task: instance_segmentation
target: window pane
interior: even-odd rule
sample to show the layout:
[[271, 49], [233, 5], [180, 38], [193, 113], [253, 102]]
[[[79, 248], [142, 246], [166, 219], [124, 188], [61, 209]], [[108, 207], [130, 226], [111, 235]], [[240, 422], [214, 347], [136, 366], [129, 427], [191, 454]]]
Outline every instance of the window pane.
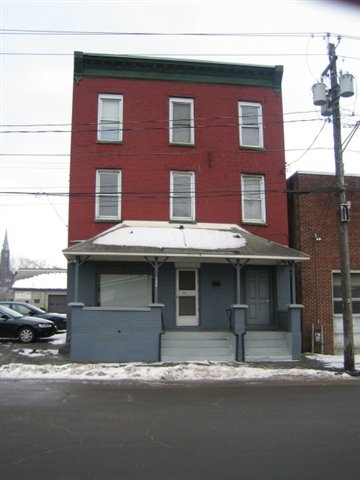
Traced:
[[182, 316], [192, 316], [196, 315], [196, 297], [179, 297], [179, 315]]
[[[352, 305], [353, 313], [360, 314], [360, 273], [350, 273], [351, 281], [351, 285]], [[342, 298], [341, 277], [341, 273], [333, 273], [333, 291], [334, 309], [334, 313], [340, 314], [343, 313], [342, 306]]]
[[337, 314], [341, 314], [342, 312], [342, 302], [340, 301], [335, 301], [334, 304], [334, 313]]
[[243, 106], [241, 110], [241, 123], [244, 125], [258, 125], [259, 121], [258, 114], [258, 107], [252, 106]]
[[99, 105], [99, 119], [98, 132], [99, 140], [108, 141], [120, 141], [122, 136], [121, 127], [122, 117], [121, 104], [122, 98], [107, 98], [101, 97]]
[[239, 114], [240, 136], [240, 143], [242, 146], [257, 147], [263, 147], [263, 138], [262, 115], [262, 109], [260, 104], [249, 104], [241, 102], [239, 105]]
[[244, 204], [245, 210], [245, 217], [250, 220], [251, 219], [255, 220], [257, 219], [261, 219], [261, 203], [260, 201], [252, 200], [245, 200]]
[[97, 208], [96, 217], [109, 217], [120, 218], [120, 185], [119, 187], [120, 172], [116, 171], [115, 172], [109, 171], [99, 171], [97, 175]]
[[100, 306], [137, 307], [141, 307], [148, 306], [152, 300], [152, 279], [150, 275], [112, 274], [102, 274], [100, 277]]
[[193, 194], [192, 190], [193, 178], [192, 174], [172, 173], [172, 217], [177, 218], [186, 218], [193, 219], [193, 214], [192, 210], [193, 208]]
[[194, 291], [196, 288], [196, 274], [195, 272], [190, 270], [188, 271], [184, 270], [186, 271], [179, 271], [179, 290], [187, 290]]
[[242, 129], [242, 145], [255, 146], [259, 146], [260, 140], [260, 133], [258, 128], [244, 127]]
[[173, 143], [182, 143], [189, 144], [193, 143], [192, 107], [192, 103], [189, 101], [184, 101], [180, 102], [175, 101], [171, 101], [171, 124], [170, 126], [171, 130], [171, 134], [170, 138]]
[[264, 180], [262, 176], [242, 176], [242, 193], [243, 215], [243, 220], [246, 221], [265, 222], [265, 207]]

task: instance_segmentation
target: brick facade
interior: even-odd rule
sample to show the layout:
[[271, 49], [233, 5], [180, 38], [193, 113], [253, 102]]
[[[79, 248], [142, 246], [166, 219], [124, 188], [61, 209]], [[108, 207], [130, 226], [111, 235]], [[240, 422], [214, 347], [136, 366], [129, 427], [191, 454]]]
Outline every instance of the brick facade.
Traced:
[[[95, 203], [95, 181], [97, 169], [120, 169], [122, 173], [121, 219], [169, 221], [169, 175], [172, 170], [195, 172], [196, 207], [196, 222], [229, 223], [240, 225], [255, 234], [283, 244], [288, 245], [286, 182], [282, 120], [282, 96], [272, 85], [273, 77], [266, 86], [265, 78], [255, 82], [251, 80], [251, 67], [215, 64], [175, 61], [169, 62], [170, 68], [180, 72], [173, 79], [167, 71], [168, 79], [162, 79], [145, 71], [147, 64], [135, 59], [133, 71], [122, 71], [116, 62], [123, 62], [127, 60], [114, 57], [110, 66], [114, 75], [109, 75], [106, 69], [95, 75], [93, 70], [79, 79], [76, 74], [73, 90], [73, 108], [71, 156], [69, 222], [69, 244], [92, 237], [111, 227], [111, 222], [94, 221]], [[104, 144], [96, 140], [98, 97], [100, 93], [124, 95], [124, 129], [122, 142]], [[266, 225], [242, 224], [240, 174], [264, 175], [266, 192]], [[190, 98], [194, 100], [195, 118], [195, 144], [191, 146], [178, 146], [169, 144], [169, 97]], [[239, 133], [238, 105], [239, 101], [258, 102], [263, 106], [264, 149], [239, 148]], [[258, 76], [274, 75], [275, 68], [261, 70]], [[244, 70], [248, 77], [242, 85], [233, 83], [241, 81]], [[231, 79], [231, 68], [236, 69], [238, 77]], [[102, 56], [100, 65], [109, 60]]]
[[[321, 353], [321, 342], [312, 342], [312, 332], [323, 332], [324, 339], [323, 354], [334, 354], [334, 324], [333, 305], [332, 272], [340, 270], [339, 237], [339, 208], [336, 193], [336, 176], [328, 174], [304, 173], [298, 172], [288, 180], [289, 196], [289, 218], [290, 246], [310, 255], [310, 261], [297, 266], [298, 302], [304, 305], [303, 320], [303, 351], [308, 352], [313, 348], [317, 353]], [[350, 263], [350, 269], [360, 271], [360, 248], [359, 244], [360, 220], [360, 176], [346, 176], [347, 200], [351, 202], [350, 219], [348, 224]]]

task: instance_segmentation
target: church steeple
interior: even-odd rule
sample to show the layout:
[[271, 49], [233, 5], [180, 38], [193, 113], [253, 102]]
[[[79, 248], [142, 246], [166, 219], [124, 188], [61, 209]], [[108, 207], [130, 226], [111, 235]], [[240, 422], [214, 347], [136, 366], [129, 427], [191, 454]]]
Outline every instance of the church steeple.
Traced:
[[7, 230], [6, 229], [3, 245], [3, 251], [5, 250], [9, 251], [9, 247], [8, 238]]
[[14, 276], [13, 272], [11, 271], [10, 264], [10, 252], [8, 238], [7, 230], [6, 230], [1, 253], [0, 274], [0, 296], [3, 299], [7, 299], [11, 291], [11, 287], [13, 282]]

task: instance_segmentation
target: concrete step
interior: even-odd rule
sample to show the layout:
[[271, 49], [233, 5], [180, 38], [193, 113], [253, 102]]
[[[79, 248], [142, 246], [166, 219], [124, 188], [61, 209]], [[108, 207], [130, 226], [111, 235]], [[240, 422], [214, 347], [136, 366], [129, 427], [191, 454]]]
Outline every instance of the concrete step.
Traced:
[[245, 351], [245, 361], [249, 362], [272, 361], [291, 361], [292, 359], [288, 344], [286, 332], [276, 331], [247, 331], [244, 339]]
[[229, 332], [218, 331], [206, 332], [191, 332], [167, 332], [162, 335], [161, 350], [161, 361], [166, 362], [203, 361], [214, 361], [227, 362], [235, 360], [235, 336]]

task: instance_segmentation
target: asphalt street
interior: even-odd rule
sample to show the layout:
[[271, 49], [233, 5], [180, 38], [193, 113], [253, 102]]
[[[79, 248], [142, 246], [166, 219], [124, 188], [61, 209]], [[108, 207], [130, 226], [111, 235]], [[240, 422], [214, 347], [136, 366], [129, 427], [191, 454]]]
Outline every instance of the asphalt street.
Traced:
[[359, 479], [360, 428], [360, 381], [313, 384], [243, 384], [169, 385], [156, 386], [123, 384], [115, 382], [58, 382], [9, 380], [1, 382], [1, 427], [0, 476], [2, 480], [116, 480], [183, 480], [314, 479]]

